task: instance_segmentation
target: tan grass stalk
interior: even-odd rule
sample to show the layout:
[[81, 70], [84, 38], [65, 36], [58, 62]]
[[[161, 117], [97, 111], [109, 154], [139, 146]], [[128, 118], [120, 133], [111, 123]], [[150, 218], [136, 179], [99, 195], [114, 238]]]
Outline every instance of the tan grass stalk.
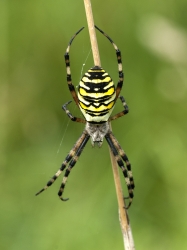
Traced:
[[[127, 212], [125, 208], [125, 203], [119, 175], [117, 162], [116, 161], [110, 149], [110, 155], [113, 172], [116, 191], [118, 203], [119, 211], [119, 219], [121, 227], [123, 237], [124, 245], [124, 249], [129, 250], [135, 250], [131, 227], [130, 226], [129, 218]], [[94, 64], [96, 66], [101, 66], [101, 64], [98, 46], [95, 29], [94, 24], [93, 14], [92, 12], [91, 1], [89, 0], [84, 0], [85, 9], [90, 37], [91, 44], [93, 56]], [[111, 127], [111, 123], [110, 125], [110, 129]]]

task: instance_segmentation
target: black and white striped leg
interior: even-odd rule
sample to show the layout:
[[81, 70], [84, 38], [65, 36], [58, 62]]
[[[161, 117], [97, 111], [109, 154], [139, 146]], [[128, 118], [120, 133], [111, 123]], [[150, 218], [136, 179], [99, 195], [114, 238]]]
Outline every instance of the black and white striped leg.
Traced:
[[66, 50], [66, 52], [64, 56], [65, 57], [65, 61], [67, 74], [67, 80], [68, 86], [72, 96], [78, 106], [78, 97], [76, 93], [74, 85], [72, 83], [71, 73], [70, 64], [70, 60], [69, 55], [70, 47], [74, 39], [77, 35], [78, 34], [81, 32], [84, 27], [81, 28], [81, 29], [77, 31], [71, 39]]
[[95, 28], [99, 31], [111, 42], [113, 46], [116, 51], [116, 53], [118, 64], [118, 68], [119, 78], [118, 83], [116, 89], [116, 99], [117, 99], [119, 95], [123, 85], [124, 76], [123, 72], [122, 65], [121, 53], [117, 46], [109, 36], [103, 31], [95, 25]]
[[130, 184], [133, 191], [135, 187], [135, 186], [133, 177], [131, 167], [131, 165], [128, 158], [126, 154], [115, 137], [114, 136], [112, 132], [110, 135], [112, 141], [114, 145], [118, 151], [121, 157], [125, 163], [128, 171], [128, 175], [130, 180]]
[[75, 165], [83, 150], [83, 149], [88, 141], [90, 137], [90, 135], [88, 134], [86, 134], [85, 137], [81, 143], [81, 144], [77, 150], [75, 154], [70, 162], [68, 167], [65, 172], [58, 194], [59, 198], [63, 201], [67, 201], [69, 198], [64, 199], [63, 197], [62, 197], [65, 186], [69, 175], [72, 169]]
[[67, 105], [71, 103], [73, 101], [70, 101], [66, 103], [62, 106], [62, 108], [66, 113], [71, 120], [76, 122], [85, 123], [86, 123], [86, 120], [81, 118], [74, 117], [67, 108]]
[[38, 195], [41, 193], [53, 184], [54, 182], [59, 176], [66, 167], [67, 165], [76, 154], [78, 151], [82, 144], [88, 136], [87, 132], [85, 130], [77, 141], [73, 148], [72, 148], [62, 164], [60, 168], [55, 174], [47, 183], [45, 187], [40, 190], [40, 191], [35, 194]]
[[127, 105], [123, 96], [120, 96], [119, 98], [121, 101], [123, 105], [124, 109], [124, 110], [113, 116], [109, 118], [109, 121], [115, 120], [116, 119], [122, 116], [123, 116], [129, 112], [129, 109]]
[[131, 186], [130, 175], [129, 177], [128, 167], [125, 167], [123, 160], [124, 160], [127, 165], [128, 158], [124, 156], [122, 157], [118, 151], [119, 149], [119, 147], [116, 147], [113, 141], [114, 141], [114, 137], [111, 132], [110, 132], [106, 134], [105, 137], [114, 156], [118, 165], [122, 170], [123, 174], [124, 175], [127, 187], [129, 196], [129, 204], [124, 208], [128, 209], [130, 206], [132, 202], [133, 198], [133, 187]]

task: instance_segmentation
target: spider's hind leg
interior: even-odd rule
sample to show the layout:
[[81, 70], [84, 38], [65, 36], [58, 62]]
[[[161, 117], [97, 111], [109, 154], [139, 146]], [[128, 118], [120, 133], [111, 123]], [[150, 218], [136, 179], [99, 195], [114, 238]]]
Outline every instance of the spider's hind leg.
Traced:
[[99, 31], [110, 41], [114, 48], [116, 52], [116, 54], [118, 65], [118, 70], [119, 78], [118, 83], [116, 89], [116, 99], [117, 99], [121, 91], [123, 84], [124, 77], [122, 63], [121, 53], [117, 46], [109, 36], [103, 31], [98, 27], [95, 24], [95, 28]]
[[75, 37], [81, 32], [84, 27], [83, 27], [77, 31], [71, 39], [69, 43], [64, 56], [65, 60], [67, 76], [67, 81], [69, 89], [70, 92], [74, 100], [78, 107], [78, 98], [77, 94], [75, 90], [75, 88], [72, 82], [71, 72], [70, 65], [70, 58], [69, 54], [71, 45]]

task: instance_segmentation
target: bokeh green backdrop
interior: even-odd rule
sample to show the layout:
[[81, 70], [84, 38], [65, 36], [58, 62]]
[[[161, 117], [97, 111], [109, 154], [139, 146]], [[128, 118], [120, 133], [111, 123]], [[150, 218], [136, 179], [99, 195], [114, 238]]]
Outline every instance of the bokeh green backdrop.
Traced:
[[[63, 0], [52, 0], [12, 1], [0, 0], [0, 7], [0, 134], [1, 138], [0, 177], [0, 249], [9, 250], [86, 249], [123, 249], [123, 243], [119, 224], [117, 203], [108, 148], [105, 141], [101, 149], [93, 148], [88, 144], [72, 172], [67, 185], [64, 196], [71, 198], [66, 204], [59, 200], [57, 194], [62, 177], [57, 180], [53, 186], [38, 197], [33, 195], [41, 189], [55, 172], [83, 130], [83, 125], [71, 122], [61, 109], [61, 105], [72, 98], [67, 88], [65, 67], [63, 55], [70, 38], [80, 27], [85, 26], [85, 30], [76, 38], [71, 49], [72, 81], [77, 85], [82, 73], [94, 65], [92, 58], [83, 1]], [[136, 249], [171, 249], [187, 249], [187, 183], [186, 179], [187, 122], [187, 45], [186, 16], [187, 4], [186, 0], [170, 1], [139, 1], [131, 0], [107, 1], [93, 0], [92, 5], [96, 24], [112, 37], [122, 52], [125, 75], [125, 83], [122, 92], [126, 99], [130, 109], [129, 115], [113, 122], [113, 132], [127, 153], [132, 164], [136, 185], [134, 202], [129, 211]], [[115, 51], [105, 37], [97, 33], [102, 65], [116, 82], [118, 77]], [[72, 102], [71, 111], [80, 117], [80, 112]], [[115, 112], [123, 108], [117, 103]], [[125, 191], [125, 181], [122, 181]]]

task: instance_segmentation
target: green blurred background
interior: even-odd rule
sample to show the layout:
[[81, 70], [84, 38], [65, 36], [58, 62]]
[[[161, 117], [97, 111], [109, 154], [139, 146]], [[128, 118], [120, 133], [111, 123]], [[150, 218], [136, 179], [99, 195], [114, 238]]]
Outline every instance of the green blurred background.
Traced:
[[[41, 250], [54, 249], [90, 249], [124, 249], [118, 218], [118, 211], [110, 159], [106, 142], [105, 141], [101, 149], [92, 147], [88, 144], [71, 174], [63, 197], [71, 197], [65, 204], [59, 200], [57, 194], [62, 177], [57, 180], [54, 185], [38, 197], [34, 196], [54, 174], [81, 133], [85, 125], [70, 122], [61, 108], [62, 104], [72, 99], [67, 86], [64, 58], [64, 53], [71, 36], [82, 26], [86, 27], [76, 39], [70, 51], [73, 81], [76, 86], [82, 74], [94, 65], [93, 63], [83, 1], [63, 0], [53, 0], [12, 1], [0, 0], [0, 7], [0, 138], [1, 142], [0, 171], [0, 198], [0, 250], [37, 249]], [[92, 5], [96, 24], [111, 36], [122, 52], [125, 75], [125, 83], [122, 92], [130, 108], [130, 114], [113, 122], [113, 132], [127, 153], [132, 164], [136, 185], [134, 202], [129, 211], [136, 249], [172, 249], [187, 249], [187, 180], [186, 156], [187, 144], [187, 33], [187, 19], [186, 15], [187, 5], [186, 0], [170, 1], [142, 1], [128, 0], [110, 1], [93, 0]], [[116, 83], [118, 78], [115, 52], [107, 39], [97, 32], [102, 67], [109, 72]], [[74, 115], [80, 116], [80, 112], [73, 102], [70, 108]], [[114, 112], [121, 110], [121, 105], [117, 104]], [[122, 181], [125, 191], [125, 181]]]

